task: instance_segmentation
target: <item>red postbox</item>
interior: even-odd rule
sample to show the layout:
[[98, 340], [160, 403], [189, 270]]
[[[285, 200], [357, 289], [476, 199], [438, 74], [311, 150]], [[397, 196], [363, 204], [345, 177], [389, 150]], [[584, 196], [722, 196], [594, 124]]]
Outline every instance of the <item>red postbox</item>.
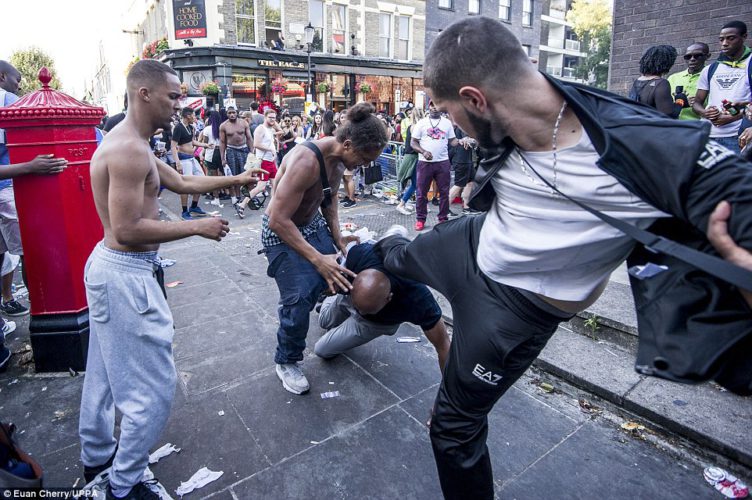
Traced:
[[31, 308], [30, 337], [37, 371], [84, 370], [88, 343], [88, 313], [83, 276], [85, 263], [95, 244], [103, 238], [103, 228], [96, 212], [92, 194], [89, 165], [97, 146], [95, 127], [105, 114], [102, 108], [90, 106], [49, 87], [51, 76], [46, 67], [38, 72], [43, 88], [22, 98], [10, 106], [0, 109], [0, 128], [5, 129], [11, 164], [26, 162], [41, 154], [51, 154], [68, 160], [68, 167], [59, 175], [26, 175], [12, 180], [24, 251]]

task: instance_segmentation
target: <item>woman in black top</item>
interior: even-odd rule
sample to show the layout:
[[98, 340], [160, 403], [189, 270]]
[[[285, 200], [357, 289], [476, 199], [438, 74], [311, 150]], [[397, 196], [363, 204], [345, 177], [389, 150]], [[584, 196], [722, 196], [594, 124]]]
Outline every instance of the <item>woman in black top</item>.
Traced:
[[678, 118], [682, 106], [675, 103], [671, 93], [671, 87], [668, 81], [662, 77], [669, 72], [675, 61], [677, 53], [674, 47], [669, 45], [660, 45], [649, 48], [640, 59], [640, 70], [641, 76], [635, 80], [629, 94], [630, 98], [644, 104], [655, 108], [673, 118]]

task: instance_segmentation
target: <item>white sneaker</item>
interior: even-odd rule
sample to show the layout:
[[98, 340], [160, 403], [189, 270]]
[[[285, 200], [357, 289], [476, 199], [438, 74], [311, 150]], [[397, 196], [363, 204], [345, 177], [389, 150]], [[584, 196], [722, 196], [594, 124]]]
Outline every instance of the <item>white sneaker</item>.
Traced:
[[397, 205], [396, 208], [396, 210], [402, 214], [407, 215], [412, 215], [412, 212], [404, 205]]
[[297, 363], [292, 363], [288, 364], [276, 364], [276, 373], [278, 377], [282, 382], [285, 389], [291, 393], [299, 395], [309, 391], [310, 386], [305, 376]]
[[17, 326], [15, 322], [13, 321], [6, 320], [5, 323], [2, 328], [2, 332], [4, 337], [8, 337], [7, 336], [15, 331]]
[[210, 201], [210, 205], [216, 206], [220, 208], [222, 208], [224, 205], [220, 203], [220, 202], [219, 198], [214, 198], [214, 199]]

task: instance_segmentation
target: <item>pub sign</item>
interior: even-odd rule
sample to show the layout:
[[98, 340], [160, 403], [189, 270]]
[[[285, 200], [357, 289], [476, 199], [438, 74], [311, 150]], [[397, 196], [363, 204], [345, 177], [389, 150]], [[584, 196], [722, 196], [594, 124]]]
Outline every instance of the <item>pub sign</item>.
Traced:
[[175, 39], [207, 38], [205, 0], [173, 0], [173, 7], [175, 31]]

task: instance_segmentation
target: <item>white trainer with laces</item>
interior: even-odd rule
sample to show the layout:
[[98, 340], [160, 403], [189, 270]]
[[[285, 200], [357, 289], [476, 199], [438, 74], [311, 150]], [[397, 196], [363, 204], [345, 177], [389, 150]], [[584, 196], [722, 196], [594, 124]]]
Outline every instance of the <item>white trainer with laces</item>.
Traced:
[[305, 376], [297, 363], [292, 363], [288, 364], [276, 364], [276, 373], [278, 377], [282, 382], [285, 389], [291, 393], [299, 395], [309, 391], [310, 386]]

